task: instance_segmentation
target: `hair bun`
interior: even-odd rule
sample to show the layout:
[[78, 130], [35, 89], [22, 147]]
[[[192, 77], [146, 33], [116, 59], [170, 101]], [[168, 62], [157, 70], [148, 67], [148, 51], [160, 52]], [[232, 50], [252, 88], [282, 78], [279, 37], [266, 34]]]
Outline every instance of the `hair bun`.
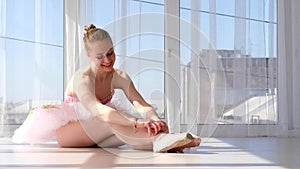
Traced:
[[90, 24], [85, 26], [84, 27], [84, 34], [87, 34], [90, 30], [95, 29], [96, 29], [96, 26], [92, 24]]

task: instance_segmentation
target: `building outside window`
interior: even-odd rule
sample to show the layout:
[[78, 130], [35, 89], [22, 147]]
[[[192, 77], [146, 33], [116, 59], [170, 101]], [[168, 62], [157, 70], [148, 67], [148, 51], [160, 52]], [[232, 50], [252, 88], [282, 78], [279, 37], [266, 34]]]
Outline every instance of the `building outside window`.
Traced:
[[[202, 0], [200, 1], [180, 1], [181, 30], [180, 36], [182, 40], [180, 50], [183, 93], [182, 98], [183, 102], [182, 107], [182, 123], [190, 123], [187, 116], [193, 111], [197, 111], [197, 123], [200, 124], [216, 123], [221, 124], [275, 124], [278, 122], [277, 105], [277, 0], [231, 0], [227, 1], [217, 0]], [[196, 95], [194, 86], [198, 91], [199, 95]], [[196, 109], [194, 105], [199, 105]]]

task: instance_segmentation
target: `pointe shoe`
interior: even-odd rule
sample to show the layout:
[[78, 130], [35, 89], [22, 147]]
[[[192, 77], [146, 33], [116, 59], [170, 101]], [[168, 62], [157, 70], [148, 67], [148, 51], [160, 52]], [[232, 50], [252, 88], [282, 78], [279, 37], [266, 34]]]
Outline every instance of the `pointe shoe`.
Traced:
[[192, 142], [194, 139], [193, 135], [190, 133], [184, 133], [168, 134], [164, 134], [164, 133], [157, 137], [153, 143], [153, 152], [166, 152], [169, 150], [186, 145]]

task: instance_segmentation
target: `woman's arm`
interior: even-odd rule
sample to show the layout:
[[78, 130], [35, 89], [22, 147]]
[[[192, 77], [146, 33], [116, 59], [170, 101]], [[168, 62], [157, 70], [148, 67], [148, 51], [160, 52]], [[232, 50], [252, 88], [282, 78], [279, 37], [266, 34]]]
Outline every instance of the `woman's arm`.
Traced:
[[94, 84], [92, 84], [92, 81], [89, 76], [79, 72], [75, 77], [73, 81], [73, 88], [74, 92], [80, 101], [83, 106], [89, 111], [106, 122], [116, 124], [127, 126], [133, 126], [135, 122], [135, 118], [126, 117], [120, 113], [116, 110], [108, 106], [102, 104], [96, 97], [94, 93]]
[[156, 112], [151, 105], [147, 103], [141, 95], [136, 89], [132, 81], [128, 75], [124, 72], [116, 69], [113, 80], [113, 85], [115, 88], [119, 88], [123, 90], [125, 94], [129, 101], [133, 104], [135, 108], [140, 114], [143, 118], [147, 119], [158, 120], [159, 118], [158, 114]]
[[147, 130], [149, 136], [152, 136], [157, 134], [159, 130], [159, 128], [155, 126], [153, 126], [153, 122], [149, 120], [139, 120], [138, 122], [137, 118], [125, 116], [125, 115], [110, 107], [102, 104], [96, 97], [94, 93], [94, 84], [92, 84], [92, 81], [89, 76], [79, 72], [75, 77], [72, 83], [73, 83], [73, 90], [81, 103], [86, 109], [92, 113], [97, 117], [110, 124], [113, 124], [127, 126], [132, 126], [133, 128], [137, 128], [146, 129], [146, 132]]
[[151, 105], [147, 103], [141, 95], [136, 89], [132, 81], [128, 75], [120, 70], [116, 70], [113, 80], [113, 84], [115, 88], [120, 88], [122, 89], [129, 100], [134, 106], [135, 108], [140, 114], [144, 119], [153, 120], [155, 125], [160, 130], [158, 131], [166, 132], [168, 131], [168, 127], [165, 122], [161, 121], [158, 115]]

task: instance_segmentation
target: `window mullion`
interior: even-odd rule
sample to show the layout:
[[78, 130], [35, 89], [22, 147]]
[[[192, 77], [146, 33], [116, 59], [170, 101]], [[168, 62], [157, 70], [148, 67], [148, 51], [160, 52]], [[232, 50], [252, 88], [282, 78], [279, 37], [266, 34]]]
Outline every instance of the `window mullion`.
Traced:
[[180, 130], [180, 89], [180, 60], [179, 56], [180, 52], [179, 37], [179, 0], [165, 0], [165, 77], [165, 96], [166, 112], [168, 124], [171, 132], [179, 132]]

